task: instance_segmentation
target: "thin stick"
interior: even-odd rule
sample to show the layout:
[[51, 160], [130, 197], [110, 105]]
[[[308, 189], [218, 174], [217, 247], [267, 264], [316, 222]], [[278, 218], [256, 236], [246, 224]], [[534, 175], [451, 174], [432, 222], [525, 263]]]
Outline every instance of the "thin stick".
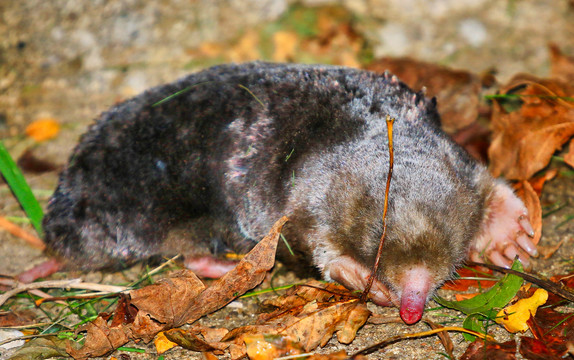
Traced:
[[376, 350], [403, 339], [418, 338], [433, 335], [442, 332], [454, 331], [467, 333], [488, 341], [492, 341], [493, 340], [492, 336], [463, 328], [461, 327], [452, 326], [450, 327], [444, 327], [427, 331], [419, 332], [415, 333], [411, 333], [393, 336], [359, 351], [352, 355], [351, 354], [351, 358], [360, 354], [366, 354], [371, 353]]
[[571, 292], [563, 288], [562, 284], [553, 283], [555, 282], [540, 279], [532, 275], [514, 270], [505, 268], [490, 264], [467, 261], [466, 263], [469, 265], [475, 265], [485, 267], [499, 272], [516, 275], [531, 283], [536, 285], [557, 295], [569, 301], [574, 302], [574, 293]]
[[4, 304], [9, 298], [19, 293], [33, 289], [46, 288], [71, 288], [89, 290], [113, 292], [121, 292], [126, 290], [126, 288], [121, 286], [105, 285], [93, 283], [86, 283], [81, 281], [83, 280], [79, 279], [45, 281], [26, 284], [19, 283], [17, 287], [4, 293], [0, 297], [0, 306]]
[[0, 216], [0, 228], [4, 229], [13, 235], [22, 239], [29, 243], [32, 247], [37, 248], [41, 250], [45, 250], [45, 245], [43, 241], [38, 237], [33, 235], [17, 225], [11, 222], [4, 217]]
[[367, 284], [361, 296], [361, 301], [365, 302], [367, 298], [377, 273], [380, 263], [380, 259], [382, 254], [382, 250], [386, 233], [387, 224], [386, 219], [387, 219], [388, 201], [391, 179], [392, 178], [394, 154], [392, 134], [394, 119], [387, 115], [386, 120], [388, 136], [389, 160], [389, 167], [385, 191], [383, 215], [383, 232], [380, 241], [374, 265]]

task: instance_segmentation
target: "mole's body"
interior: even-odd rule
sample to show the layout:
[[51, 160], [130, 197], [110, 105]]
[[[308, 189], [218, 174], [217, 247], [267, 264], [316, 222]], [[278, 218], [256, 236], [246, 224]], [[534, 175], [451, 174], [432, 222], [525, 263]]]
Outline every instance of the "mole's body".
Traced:
[[156, 255], [182, 253], [194, 258], [225, 247], [238, 252], [248, 251], [283, 214], [291, 219], [284, 229], [287, 241], [328, 279], [336, 280], [351, 288], [363, 289], [377, 249], [382, 230], [383, 199], [388, 167], [386, 116], [395, 117], [394, 132], [395, 164], [389, 199], [388, 226], [379, 275], [371, 294], [376, 302], [400, 304], [403, 320], [417, 322], [428, 297], [472, 251], [486, 250], [495, 263], [506, 264], [516, 254], [537, 252], [526, 235], [532, 233], [524, 207], [505, 184], [493, 180], [485, 169], [442, 133], [434, 103], [413, 92], [395, 78], [347, 68], [252, 63], [215, 67], [145, 93], [110, 109], [93, 125], [77, 146], [50, 202], [44, 224], [47, 245], [57, 257], [71, 267], [83, 269], [116, 268]]

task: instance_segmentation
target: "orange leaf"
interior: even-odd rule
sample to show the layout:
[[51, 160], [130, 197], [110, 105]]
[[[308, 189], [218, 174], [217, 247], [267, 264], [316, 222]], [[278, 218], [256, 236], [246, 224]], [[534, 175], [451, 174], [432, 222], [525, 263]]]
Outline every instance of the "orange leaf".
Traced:
[[164, 332], [160, 332], [154, 339], [154, 344], [156, 348], [157, 354], [161, 354], [174, 347], [178, 345], [177, 343], [171, 341], [166, 337]]
[[40, 142], [54, 138], [59, 133], [60, 127], [59, 123], [55, 119], [51, 118], [39, 118], [27, 126], [25, 130], [26, 135], [31, 138], [38, 142]]

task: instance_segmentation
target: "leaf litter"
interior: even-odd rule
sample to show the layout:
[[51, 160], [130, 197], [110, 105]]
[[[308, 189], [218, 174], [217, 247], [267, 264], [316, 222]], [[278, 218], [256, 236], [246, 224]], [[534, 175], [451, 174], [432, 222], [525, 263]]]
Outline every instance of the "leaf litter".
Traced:
[[[247, 261], [233, 273], [207, 288], [189, 271], [181, 271], [158, 283], [123, 295], [114, 314], [103, 314], [77, 332], [87, 332], [83, 347], [77, 348], [68, 343], [68, 351], [78, 359], [108, 353], [131, 340], [149, 341], [165, 336], [165, 341], [198, 351], [208, 352], [205, 356], [209, 358], [228, 349], [233, 359], [246, 355], [253, 359], [264, 359], [295, 354], [305, 354], [326, 343], [335, 334], [343, 344], [352, 341], [357, 331], [369, 318], [370, 312], [355, 294], [331, 284], [313, 282], [290, 290], [288, 294], [270, 301], [276, 308], [274, 312], [260, 316], [257, 324], [233, 329], [210, 329], [194, 324], [184, 330], [178, 328], [222, 307], [261, 281], [274, 262], [277, 232], [269, 235], [273, 239], [262, 255], [267, 264], [259, 268], [259, 256]], [[527, 204], [538, 239], [541, 232], [541, 208], [539, 198], [544, 182], [556, 176], [554, 169], [541, 173], [554, 153], [568, 143], [574, 134], [574, 90], [570, 84], [574, 76], [574, 61], [551, 45], [552, 70], [550, 79], [542, 79], [527, 75], [518, 75], [500, 89], [499, 94], [489, 97], [492, 107], [487, 110], [480, 101], [481, 86], [486, 85], [478, 76], [405, 59], [383, 59], [371, 65], [374, 71], [390, 68], [414, 88], [427, 87], [427, 95], [439, 97], [439, 110], [443, 117], [445, 130], [455, 133], [476, 125], [476, 119], [485, 114], [490, 114], [492, 141], [488, 153], [492, 172], [517, 181], [517, 191]], [[526, 359], [544, 356], [560, 358], [568, 351], [566, 344], [573, 342], [574, 324], [571, 314], [562, 312], [558, 307], [568, 302], [550, 292], [546, 307], [539, 308], [526, 322], [534, 338], [523, 336], [519, 350]], [[461, 278], [453, 291], [464, 291], [470, 287], [489, 290], [459, 305], [448, 304], [468, 314], [465, 324], [471, 327], [498, 318], [491, 310], [502, 308], [522, 296], [515, 286], [523, 281], [509, 276], [497, 281], [481, 274], [482, 280], [465, 280], [465, 276], [478, 277], [461, 271]], [[462, 359], [483, 359], [486, 353], [492, 359], [515, 359], [516, 342], [497, 343], [490, 340], [477, 340], [469, 346]], [[352, 27], [344, 23], [332, 27], [334, 44], [343, 39], [360, 45], [360, 39], [354, 38]], [[288, 43], [292, 47], [280, 55], [288, 59], [294, 55], [294, 38], [303, 36], [295, 30], [274, 38], [276, 48]], [[249, 33], [246, 40], [237, 46], [246, 54], [253, 54], [249, 47], [258, 46], [256, 35]], [[346, 353], [324, 355], [312, 354], [308, 359], [347, 359]], [[574, 150], [564, 154], [564, 163], [573, 166]], [[446, 351], [452, 354], [452, 340], [443, 332]], [[571, 287], [568, 280], [555, 278], [567, 292]], [[358, 49], [343, 62], [357, 63]], [[305, 46], [329, 53], [309, 40]], [[324, 26], [338, 23], [325, 14]], [[465, 105], [457, 111], [457, 101], [461, 101], [461, 93]], [[431, 324], [435, 331], [440, 330], [440, 324]], [[473, 308], [468, 305], [473, 301], [478, 304]], [[478, 326], [485, 335], [487, 328]], [[411, 79], [405, 74], [417, 74]]]

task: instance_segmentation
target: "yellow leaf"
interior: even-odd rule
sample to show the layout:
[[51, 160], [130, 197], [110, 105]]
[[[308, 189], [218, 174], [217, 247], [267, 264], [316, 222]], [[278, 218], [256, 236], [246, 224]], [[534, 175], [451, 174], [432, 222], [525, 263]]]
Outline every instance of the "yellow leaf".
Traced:
[[178, 346], [178, 344], [167, 339], [163, 331], [157, 334], [157, 335], [154, 339], [154, 344], [156, 348], [157, 354], [161, 354], [172, 348], [176, 346]]
[[39, 118], [27, 126], [25, 130], [26, 135], [38, 142], [44, 141], [55, 137], [58, 133], [60, 129], [60, 125], [55, 119], [51, 118]]
[[286, 62], [290, 60], [295, 56], [299, 39], [296, 33], [287, 31], [279, 31], [273, 34], [274, 51], [273, 56], [273, 60], [277, 62]]
[[272, 359], [276, 357], [277, 350], [275, 346], [269, 342], [265, 340], [264, 336], [260, 334], [251, 334], [245, 336], [244, 339], [247, 348], [247, 352], [249, 359], [254, 360], [261, 360]]
[[544, 304], [548, 298], [548, 294], [546, 290], [542, 289], [537, 289], [533, 295], [529, 298], [519, 300], [514, 304], [503, 309], [497, 314], [496, 322], [505, 326], [505, 327], [509, 332], [514, 333], [519, 331], [523, 332], [528, 329], [527, 321], [531, 316], [535, 316], [538, 307]]

